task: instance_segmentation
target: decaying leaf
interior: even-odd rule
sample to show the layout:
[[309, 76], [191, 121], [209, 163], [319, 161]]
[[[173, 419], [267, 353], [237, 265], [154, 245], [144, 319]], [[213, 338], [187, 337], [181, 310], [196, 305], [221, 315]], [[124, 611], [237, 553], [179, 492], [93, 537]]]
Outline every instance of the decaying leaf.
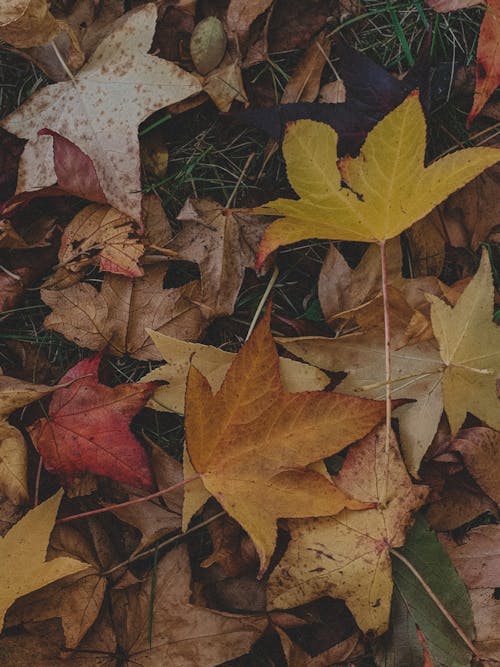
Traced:
[[29, 498], [27, 482], [27, 467], [28, 457], [26, 444], [20, 431], [8, 423], [7, 419], [11, 412], [45, 396], [54, 391], [55, 387], [31, 384], [8, 376], [0, 375], [0, 493], [8, 498], [16, 505], [26, 504]]
[[60, 333], [80, 346], [95, 350], [108, 349], [110, 353], [119, 356], [126, 354], [138, 359], [162, 359], [145, 330], [150, 327], [182, 339], [195, 340], [200, 337], [208, 324], [208, 319], [203, 312], [199, 281], [192, 281], [178, 288], [163, 289], [163, 281], [167, 270], [163, 264], [146, 268], [144, 277], [135, 279], [109, 274], [104, 278], [100, 292], [88, 283], [80, 283], [59, 291], [43, 289], [41, 295], [44, 302], [52, 308], [52, 313], [45, 319], [44, 326]]
[[59, 252], [59, 263], [67, 269], [79, 274], [86, 265], [93, 263], [99, 265], [100, 270], [124, 275], [130, 277], [143, 276], [143, 272], [137, 262], [144, 252], [144, 247], [140, 241], [133, 223], [127, 216], [106, 205], [93, 204], [86, 207], [76, 215], [64, 231]]
[[[196, 665], [212, 667], [246, 653], [262, 633], [267, 624], [267, 617], [224, 614], [189, 604], [191, 595], [189, 559], [185, 546], [180, 546], [170, 552], [160, 560], [154, 574], [150, 574], [143, 582], [121, 590], [112, 590], [113, 620], [116, 628], [118, 641], [125, 651], [131, 664], [151, 665], [158, 664], [174, 664], [178, 667], [192, 667]], [[153, 576], [155, 577], [155, 594], [152, 602], [151, 591]], [[150, 622], [152, 627], [151, 644], [148, 637], [148, 629]]]
[[[257, 262], [258, 267], [271, 252], [280, 246], [308, 238], [378, 242], [387, 240], [399, 234], [430, 211], [450, 194], [500, 159], [500, 150], [485, 148], [467, 149], [453, 153], [424, 168], [424, 157], [426, 138], [426, 122], [417, 94], [413, 93], [398, 107], [387, 115], [369, 134], [358, 158], [344, 158], [337, 164], [337, 133], [326, 125], [312, 121], [298, 121], [288, 126], [283, 146], [288, 178], [295, 191], [301, 198], [297, 200], [278, 199], [255, 209], [256, 213], [284, 216], [270, 225], [265, 232]], [[342, 187], [342, 179], [350, 186]]]
[[[152, 371], [144, 377], [141, 381], [162, 381], [168, 384], [157, 387], [148, 405], [157, 410], [184, 413], [185, 397], [189, 368], [192, 363], [205, 377], [214, 394], [220, 389], [226, 374], [234, 360], [236, 355], [208, 345], [187, 342], [153, 331], [148, 332], [161, 356], [167, 363]], [[288, 392], [323, 390], [329, 383], [329, 377], [317, 368], [290, 359], [279, 358], [279, 367], [284, 389]]]
[[[269, 330], [270, 309], [252, 336], [239, 352], [226, 375], [219, 391], [214, 395], [207, 379], [192, 365], [189, 372], [186, 395], [186, 438], [188, 455], [195, 471], [200, 475], [205, 487], [247, 532], [256, 546], [261, 565], [261, 574], [266, 570], [275, 547], [277, 532], [277, 518], [332, 515], [345, 507], [360, 508], [365, 506], [342, 492], [322, 474], [305, 467], [338, 451], [365, 434], [382, 418], [385, 406], [377, 401], [353, 401], [353, 397], [327, 392], [288, 393], [284, 391], [279, 372], [278, 355]], [[186, 485], [185, 500], [191, 511], [195, 508], [189, 503], [190, 485]], [[184, 515], [184, 526], [191, 517]], [[357, 414], [354, 421], [351, 416], [353, 410]]]
[[5, 613], [15, 600], [23, 595], [40, 588], [53, 581], [87, 568], [87, 564], [73, 558], [63, 557], [57, 558], [50, 561], [45, 560], [50, 535], [52, 531], [63, 492], [61, 490], [52, 497], [29, 512], [16, 524], [9, 531], [0, 541], [0, 557], [2, 564], [0, 576], [1, 581], [0, 592], [0, 628], [3, 627]]
[[54, 169], [52, 137], [46, 135], [38, 136], [38, 130], [49, 128], [71, 141], [92, 160], [102, 188], [110, 204], [138, 222], [141, 217], [141, 208], [139, 148], [136, 132], [138, 124], [156, 110], [184, 99], [200, 91], [198, 80], [172, 63], [147, 55], [154, 33], [157, 11], [154, 3], [149, 3], [126, 14], [115, 22], [113, 32], [101, 43], [85, 66], [81, 68], [73, 81], [59, 83], [42, 89], [2, 122], [2, 126], [10, 132], [29, 140], [20, 161], [17, 192], [29, 191], [52, 185], [57, 180]]
[[243, 82], [240, 64], [227, 52], [224, 58], [219, 65], [206, 76], [203, 83], [203, 89], [209, 96], [221, 112], [228, 112], [234, 100], [241, 102], [247, 107], [248, 101]]
[[500, 472], [499, 467], [496, 463], [500, 450], [500, 432], [484, 427], [476, 427], [462, 430], [458, 433], [456, 438], [452, 443], [451, 448], [460, 452], [469, 471], [479, 486], [500, 506]]
[[[0, 11], [0, 38], [6, 42], [18, 48], [25, 48], [42, 45], [53, 40], [61, 30], [64, 23], [56, 20], [49, 10], [48, 0], [14, 0], [7, 2], [3, 2]], [[66, 29], [71, 29], [67, 24]]]
[[35, 446], [42, 456], [46, 470], [58, 473], [67, 483], [86, 472], [107, 476], [115, 480], [140, 488], [149, 488], [152, 483], [151, 471], [145, 451], [129, 429], [130, 421], [148, 400], [154, 388], [152, 383], [124, 384], [111, 388], [99, 383], [98, 370], [102, 355], [96, 355], [77, 364], [63, 376], [62, 382], [72, 382], [69, 386], [55, 390], [48, 412], [48, 417], [40, 419], [28, 429]]
[[395, 436], [391, 436], [389, 450], [385, 452], [385, 425], [374, 430], [362, 440], [350, 448], [343, 466], [335, 481], [338, 486], [355, 497], [376, 504], [377, 508], [354, 512], [348, 509], [333, 517], [300, 521], [289, 521], [291, 540], [284, 556], [271, 574], [268, 589], [268, 607], [272, 609], [293, 607], [325, 595], [344, 599], [360, 628], [365, 632], [371, 630], [379, 634], [384, 632], [388, 627], [392, 587], [390, 549], [400, 546], [404, 543], [406, 530], [412, 521], [412, 512], [422, 506], [427, 494], [427, 488], [412, 484], [400, 455]]
[[232, 213], [216, 202], [208, 199], [188, 199], [177, 218], [182, 224], [182, 229], [169, 244], [169, 248], [178, 253], [178, 258], [196, 263], [200, 266], [202, 294], [203, 301], [211, 308], [213, 317], [232, 314], [243, 279], [246, 268], [254, 268], [256, 255], [261, 238], [268, 223], [266, 219], [237, 213]]

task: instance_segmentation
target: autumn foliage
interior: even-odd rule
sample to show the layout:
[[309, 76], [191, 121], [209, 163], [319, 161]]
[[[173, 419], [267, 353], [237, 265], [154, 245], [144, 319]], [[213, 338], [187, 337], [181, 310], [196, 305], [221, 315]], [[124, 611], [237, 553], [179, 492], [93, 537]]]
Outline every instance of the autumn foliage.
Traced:
[[[327, 0], [251, 0], [163, 2], [0, 0], [0, 35], [9, 57], [29, 60], [49, 78], [0, 120], [0, 309], [5, 330], [0, 337], [5, 374], [0, 374], [0, 665], [307, 667], [362, 664], [372, 667], [492, 667], [499, 662], [499, 566], [500, 331], [498, 327], [498, 149], [488, 117], [499, 120], [495, 92], [499, 82], [500, 5], [489, 0], [478, 22], [474, 85], [461, 107], [459, 129], [443, 130], [435, 115], [441, 101], [431, 74], [441, 16], [476, 5], [471, 1], [431, 0], [411, 11], [434, 30], [414, 60], [395, 7]], [[349, 44], [385, 11], [411, 67], [398, 77]], [[213, 179], [211, 160], [228, 159]]]

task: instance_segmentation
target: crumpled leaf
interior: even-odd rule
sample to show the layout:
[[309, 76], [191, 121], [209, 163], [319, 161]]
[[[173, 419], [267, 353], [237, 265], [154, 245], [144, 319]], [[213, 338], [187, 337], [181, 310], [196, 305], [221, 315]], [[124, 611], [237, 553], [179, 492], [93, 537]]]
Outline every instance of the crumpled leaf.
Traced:
[[59, 475], [68, 483], [85, 472], [107, 476], [114, 480], [140, 488], [150, 488], [152, 483], [150, 467], [145, 451], [130, 430], [130, 421], [148, 400], [154, 389], [154, 383], [136, 383], [124, 384], [111, 388], [99, 383], [98, 370], [102, 355], [96, 355], [78, 363], [63, 376], [61, 382], [71, 382], [70, 386], [56, 390], [49, 406], [48, 417], [37, 420], [28, 430], [35, 446], [42, 456], [46, 469]]
[[[393, 567], [395, 592], [391, 620], [391, 628], [378, 653], [377, 666], [394, 667], [401, 665], [425, 665], [424, 658], [426, 651], [431, 659], [431, 665], [437, 667], [466, 667], [470, 666], [471, 652], [405, 563], [394, 556]], [[466, 587], [458, 575], [436, 536], [420, 515], [408, 535], [407, 542], [401, 550], [402, 555], [412, 564], [435, 595], [469, 638], [474, 637], [474, 624], [472, 619], [471, 606]]]
[[228, 112], [234, 100], [241, 102], [246, 106], [249, 102], [246, 94], [240, 66], [239, 62], [227, 52], [219, 66], [210, 72], [205, 78], [203, 82], [203, 89], [209, 96], [217, 107], [222, 112]]
[[154, 33], [157, 11], [154, 3], [149, 3], [126, 14], [115, 22], [113, 31], [99, 46], [89, 60], [72, 81], [55, 84], [39, 91], [2, 122], [2, 126], [17, 135], [29, 140], [20, 161], [17, 192], [29, 191], [52, 185], [56, 180], [53, 158], [53, 142], [49, 135], [38, 136], [38, 129], [49, 128], [71, 141], [92, 160], [102, 188], [110, 204], [138, 222], [141, 217], [141, 196], [139, 146], [136, 134], [137, 125], [153, 112], [165, 106], [182, 100], [200, 91], [200, 85], [196, 78], [171, 63], [147, 54]]
[[87, 568], [87, 564], [73, 558], [61, 557], [46, 562], [46, 555], [50, 534], [53, 528], [63, 491], [62, 489], [53, 496], [30, 511], [0, 539], [0, 558], [2, 565], [0, 576], [0, 629], [2, 628], [6, 611], [16, 599], [49, 583]]
[[203, 301], [210, 306], [212, 317], [232, 314], [243, 279], [246, 268], [254, 268], [257, 250], [268, 221], [264, 218], [229, 212], [221, 205], [210, 199], [197, 199], [189, 198], [177, 217], [182, 223], [182, 229], [169, 244], [169, 248], [178, 253], [178, 258], [197, 263], [200, 268]]
[[145, 330], [150, 327], [182, 339], [192, 340], [200, 338], [209, 321], [203, 314], [199, 281], [193, 281], [178, 288], [163, 289], [163, 282], [166, 271], [165, 266], [156, 265], [145, 269], [145, 277], [134, 279], [111, 274], [106, 274], [99, 293], [90, 283], [80, 283], [59, 291], [41, 289], [41, 296], [44, 302], [53, 309], [44, 322], [44, 328], [57, 331], [80, 346], [95, 350], [108, 349], [110, 353], [119, 356], [126, 354], [138, 359], [149, 360], [162, 359]]
[[0, 39], [18, 48], [25, 48], [44, 44], [53, 40], [61, 30], [65, 23], [56, 20], [49, 10], [47, 0], [11, 0], [3, 3], [0, 9]]
[[431, 306], [431, 316], [433, 329], [440, 346], [440, 353], [445, 365], [442, 382], [443, 398], [452, 433], [455, 435], [465, 419], [467, 412], [470, 412], [493, 428], [500, 429], [500, 405], [496, 388], [496, 379], [500, 377], [500, 331], [492, 320], [494, 300], [494, 291], [493, 278], [488, 253], [484, 250], [478, 272], [465, 289], [454, 307], [449, 306], [443, 301], [432, 295], [428, 296]]
[[451, 443], [451, 448], [460, 452], [467, 468], [480, 487], [500, 506], [500, 473], [499, 466], [495, 464], [500, 452], [500, 432], [482, 426], [463, 430], [458, 433], [456, 439]]
[[101, 270], [132, 277], [143, 276], [143, 271], [137, 262], [144, 252], [144, 246], [139, 240], [134, 224], [130, 219], [115, 209], [105, 205], [91, 204], [83, 209], [76, 215], [65, 229], [61, 239], [59, 254], [60, 265], [79, 275], [83, 275], [83, 269], [90, 264], [97, 264]]
[[[185, 546], [180, 546], [170, 552], [159, 561], [156, 570], [141, 583], [122, 590], [112, 590], [113, 619], [119, 644], [125, 651], [131, 664], [149, 665], [170, 664], [180, 667], [192, 667], [196, 665], [212, 667], [246, 653], [262, 633], [268, 623], [265, 617], [226, 614], [188, 604], [191, 596], [189, 559]], [[155, 593], [153, 602], [151, 596], [153, 575], [155, 579]], [[152, 625], [152, 643], [148, 637], [148, 629], [150, 621]]]
[[[289, 180], [300, 200], [277, 199], [253, 210], [257, 213], [284, 216], [271, 224], [265, 232], [257, 260], [258, 267], [271, 252], [280, 246], [308, 238], [378, 242], [385, 241], [399, 234], [430, 211], [450, 194], [500, 159], [500, 151], [489, 148], [466, 149], [446, 156], [424, 169], [426, 134], [425, 118], [416, 93], [412, 93], [402, 104], [387, 115], [369, 134], [358, 158], [344, 158], [337, 164], [337, 133], [326, 125], [312, 121], [298, 121], [288, 126], [283, 146]], [[343, 180], [350, 187], [342, 187]]]
[[268, 609], [293, 607], [326, 595], [344, 599], [362, 631], [372, 630], [378, 634], [385, 632], [388, 626], [393, 583], [392, 583], [390, 549], [403, 545], [406, 531], [412, 521], [412, 513], [424, 503], [427, 493], [426, 487], [413, 485], [402, 461], [394, 434], [392, 433], [388, 451], [385, 451], [385, 425], [381, 425], [350, 448], [342, 468], [334, 480], [340, 488], [360, 499], [377, 504], [377, 508], [354, 512], [348, 509], [333, 517], [289, 522], [291, 537], [286, 553], [271, 574], [268, 587]]
[[[204, 375], [214, 393], [218, 391], [236, 355], [212, 346], [182, 341], [155, 331], [147, 331], [162, 357], [167, 363], [147, 374], [142, 380], [147, 382], [159, 380], [168, 383], [156, 388], [148, 406], [157, 410], [184, 413], [186, 388], [189, 369], [192, 364]], [[323, 390], [331, 381], [326, 374], [310, 365], [285, 358], [279, 358], [279, 365], [283, 386], [287, 392]]]
[[16, 505], [21, 505], [27, 503], [29, 499], [27, 480], [27, 469], [28, 457], [26, 444], [24, 438], [19, 430], [7, 422], [8, 415], [15, 410], [43, 397], [54, 391], [55, 387], [33, 384], [0, 374], [0, 493], [8, 498]]
[[[346, 507], [361, 508], [364, 504], [350, 498], [342, 492], [322, 474], [305, 467], [338, 451], [365, 434], [382, 419], [385, 406], [380, 402], [361, 400], [331, 392], [285, 393], [280, 377], [278, 357], [270, 332], [270, 309], [234, 360], [218, 392], [214, 395], [207, 380], [193, 365], [190, 369], [187, 382], [185, 422], [187, 449], [194, 471], [200, 475], [206, 489], [247, 532], [255, 544], [261, 564], [260, 575], [267, 569], [276, 543], [278, 518], [331, 515]], [[183, 518], [185, 526], [195, 509], [189, 501], [190, 485], [186, 485], [185, 502], [190, 509], [190, 515]]]

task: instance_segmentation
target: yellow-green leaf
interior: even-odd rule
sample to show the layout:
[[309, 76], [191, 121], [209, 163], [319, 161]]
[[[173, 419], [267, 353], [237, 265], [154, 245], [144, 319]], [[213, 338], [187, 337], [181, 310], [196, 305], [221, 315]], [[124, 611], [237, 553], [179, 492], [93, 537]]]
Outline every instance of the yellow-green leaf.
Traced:
[[461, 150], [440, 159], [428, 167], [424, 166], [426, 135], [426, 121], [417, 95], [414, 91], [402, 104], [387, 115], [369, 134], [358, 157], [349, 157], [337, 162], [337, 136], [335, 130], [324, 124], [308, 120], [301, 120], [288, 125], [283, 147], [289, 182], [301, 199], [277, 199], [254, 210], [262, 214], [283, 216], [269, 226], [262, 241], [257, 263], [259, 267], [268, 255], [279, 246], [310, 238], [375, 242], [385, 241], [399, 234], [423, 217], [452, 193], [500, 159], [500, 150], [492, 148], [473, 148]]

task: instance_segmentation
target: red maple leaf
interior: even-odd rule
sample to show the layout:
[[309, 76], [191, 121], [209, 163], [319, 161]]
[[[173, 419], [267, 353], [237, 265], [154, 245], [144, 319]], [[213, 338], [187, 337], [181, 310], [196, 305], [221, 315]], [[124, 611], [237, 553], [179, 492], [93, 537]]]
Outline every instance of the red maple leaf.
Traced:
[[130, 421], [145, 404], [151, 395], [157, 382], [122, 384], [112, 388], [101, 384], [98, 379], [98, 369], [103, 354], [99, 354], [78, 363], [66, 373], [60, 383], [72, 383], [55, 391], [48, 412], [48, 418], [39, 419], [28, 429], [34, 445], [42, 457], [47, 470], [58, 474], [67, 482], [86, 472], [109, 477], [114, 480], [137, 487], [152, 487], [152, 475], [146, 453], [129, 428]]

